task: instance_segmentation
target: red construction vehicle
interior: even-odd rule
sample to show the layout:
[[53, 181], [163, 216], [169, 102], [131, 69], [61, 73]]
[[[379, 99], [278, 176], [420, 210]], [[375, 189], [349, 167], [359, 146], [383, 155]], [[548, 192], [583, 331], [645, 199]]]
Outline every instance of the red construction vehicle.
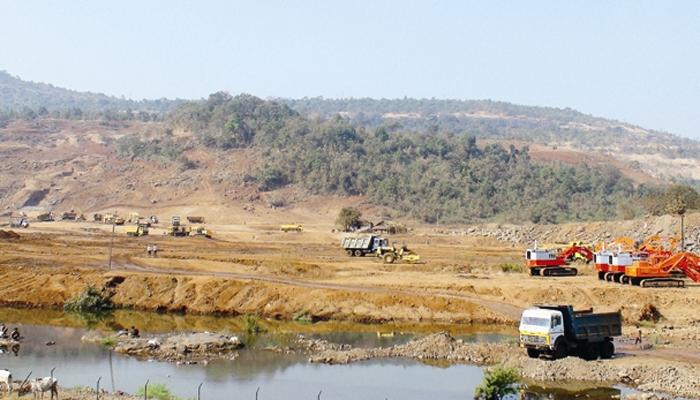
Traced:
[[594, 257], [593, 253], [589, 248], [578, 243], [574, 243], [564, 250], [559, 250], [539, 249], [535, 248], [526, 250], [525, 259], [526, 257], [526, 266], [530, 269], [530, 276], [573, 276], [577, 275], [578, 270], [570, 265], [573, 261], [580, 260], [589, 263]]

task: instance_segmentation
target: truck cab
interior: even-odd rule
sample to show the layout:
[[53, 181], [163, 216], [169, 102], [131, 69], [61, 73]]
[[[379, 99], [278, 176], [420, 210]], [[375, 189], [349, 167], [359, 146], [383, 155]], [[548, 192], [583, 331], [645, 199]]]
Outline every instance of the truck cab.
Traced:
[[521, 347], [528, 348], [528, 354], [539, 354], [543, 352], [554, 351], [557, 339], [565, 334], [562, 311], [538, 308], [532, 308], [524, 311], [521, 317], [519, 329]]

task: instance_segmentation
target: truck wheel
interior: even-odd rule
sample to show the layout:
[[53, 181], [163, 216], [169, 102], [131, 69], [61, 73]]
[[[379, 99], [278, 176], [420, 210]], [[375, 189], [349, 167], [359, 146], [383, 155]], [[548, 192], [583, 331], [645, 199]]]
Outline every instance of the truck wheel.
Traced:
[[567, 343], [563, 340], [560, 340], [556, 342], [554, 351], [553, 355], [554, 359], [561, 359], [566, 357], [569, 355], [569, 351]]
[[541, 354], [540, 350], [535, 349], [531, 348], [527, 348], [527, 354], [529, 358], [539, 358], [540, 354]]
[[386, 263], [390, 264], [394, 262], [395, 258], [393, 254], [386, 254], [383, 259], [385, 263]]
[[605, 340], [607, 341], [603, 341], [600, 345], [600, 355], [602, 359], [611, 359], [615, 352], [615, 348], [613, 342], [609, 340]]
[[583, 347], [581, 348], [580, 353], [581, 351], [580, 357], [588, 361], [596, 360], [599, 355], [599, 343], [588, 343]]
[[353, 255], [354, 257], [354, 254], [352, 250], [347, 250], [346, 252], [348, 256], [352, 257]]
[[364, 255], [363, 254], [361, 250], [355, 250], [354, 254], [356, 257], [360, 257]]

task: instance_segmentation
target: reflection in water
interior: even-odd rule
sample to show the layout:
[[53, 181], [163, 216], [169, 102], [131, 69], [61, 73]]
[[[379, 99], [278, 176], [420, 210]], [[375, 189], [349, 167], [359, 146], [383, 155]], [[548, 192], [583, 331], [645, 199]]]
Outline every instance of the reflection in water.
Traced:
[[[261, 399], [313, 399], [319, 390], [323, 390], [324, 397], [338, 399], [389, 398], [415, 400], [428, 398], [451, 399], [468, 399], [482, 377], [481, 369], [473, 366], [456, 366], [445, 369], [432, 367], [409, 361], [380, 361], [340, 366], [308, 364], [303, 356], [256, 350], [242, 350], [238, 358], [232, 361], [217, 361], [204, 365], [182, 366], [166, 363], [142, 361], [114, 354], [102, 346], [82, 343], [80, 339], [85, 329], [22, 325], [26, 338], [16, 358], [6, 354], [0, 356], [0, 367], [8, 369], [18, 376], [24, 376], [31, 370], [34, 376], [47, 376], [53, 367], [61, 385], [69, 387], [79, 385], [94, 386], [99, 378], [104, 382], [113, 379], [115, 389], [135, 393], [148, 379], [152, 383], [163, 383], [181, 397], [195, 397], [198, 384], [204, 381], [203, 396], [208, 399], [253, 398], [255, 391], [259, 386]], [[55, 340], [56, 346], [45, 346], [47, 340]]]
[[521, 386], [520, 395], [520, 400], [575, 400], [579, 399], [594, 400], [607, 400], [621, 397], [622, 392], [620, 389], [604, 387], [573, 391], [562, 388], [547, 388], [529, 384]]

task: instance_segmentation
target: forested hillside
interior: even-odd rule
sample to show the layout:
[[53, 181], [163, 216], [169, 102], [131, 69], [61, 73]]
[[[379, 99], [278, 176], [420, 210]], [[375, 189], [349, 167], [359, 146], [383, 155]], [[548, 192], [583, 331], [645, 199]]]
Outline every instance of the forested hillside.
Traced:
[[95, 113], [107, 111], [142, 111], [152, 113], [164, 113], [182, 101], [174, 101], [165, 99], [136, 101], [109, 96], [100, 93], [82, 92], [61, 88], [48, 84], [25, 81], [6, 72], [0, 70], [0, 111], [5, 112], [12, 111], [18, 113], [24, 112], [38, 114], [61, 111], [72, 117], [79, 117], [87, 113]]
[[277, 99], [305, 115], [327, 118], [341, 115], [356, 124], [370, 128], [384, 126], [390, 129], [429, 132], [467, 133], [478, 138], [520, 140], [556, 146], [569, 146], [579, 149], [594, 151], [605, 151], [624, 157], [629, 153], [640, 154], [659, 154], [671, 157], [699, 158], [700, 142], [667, 133], [644, 129], [627, 123], [590, 116], [569, 108], [535, 107], [488, 100], [453, 100], [431, 99], [380, 99], [360, 98], [340, 99], [304, 98], [300, 99]]
[[396, 129], [355, 127], [350, 121], [338, 117], [325, 120], [308, 119], [284, 105], [247, 95], [233, 96], [218, 92], [202, 103], [188, 103], [173, 111], [169, 117], [170, 129], [189, 131], [193, 136], [180, 137], [167, 135], [163, 138], [136, 141], [126, 137], [116, 144], [121, 155], [132, 157], [169, 157], [174, 159], [186, 149], [203, 148], [224, 153], [232, 149], [251, 149], [260, 155], [258, 168], [249, 172], [245, 180], [265, 192], [295, 183], [315, 194], [366, 195], [369, 201], [396, 210], [396, 215], [406, 215], [430, 222], [460, 222], [480, 220], [498, 220], [547, 222], [609, 218], [617, 215], [621, 207], [638, 194], [630, 181], [613, 168], [594, 168], [584, 165], [537, 164], [530, 159], [527, 148], [505, 147], [494, 143], [482, 147], [474, 136], [444, 132], [415, 133]]

